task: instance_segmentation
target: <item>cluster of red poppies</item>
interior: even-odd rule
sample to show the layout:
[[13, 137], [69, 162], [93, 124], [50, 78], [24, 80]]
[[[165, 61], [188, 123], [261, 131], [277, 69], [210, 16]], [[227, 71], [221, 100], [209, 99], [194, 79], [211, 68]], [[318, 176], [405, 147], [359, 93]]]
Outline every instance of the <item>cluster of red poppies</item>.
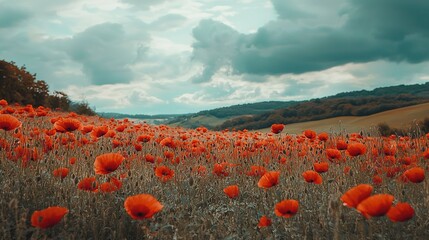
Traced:
[[[371, 168], [374, 186], [382, 185], [385, 179], [394, 179], [402, 183], [419, 183], [424, 182], [429, 160], [429, 134], [418, 139], [394, 136], [387, 138], [363, 136], [355, 132], [347, 136], [336, 136], [326, 133], [317, 133], [312, 130], [306, 130], [300, 135], [281, 134], [285, 127], [283, 124], [272, 124], [271, 133], [240, 131], [231, 132], [227, 131], [214, 132], [202, 127], [195, 129], [172, 128], [164, 125], [156, 126], [124, 120], [103, 119], [95, 117], [90, 118], [72, 113], [60, 113], [41, 107], [35, 109], [31, 106], [9, 106], [5, 100], [1, 100], [0, 129], [4, 130], [4, 134], [0, 135], [0, 148], [5, 159], [16, 162], [24, 168], [44, 158], [44, 154], [60, 149], [69, 150], [80, 148], [84, 155], [91, 157], [90, 147], [100, 141], [110, 145], [104, 153], [93, 157], [93, 176], [83, 176], [77, 184], [77, 189], [95, 193], [113, 193], [120, 190], [131, 169], [131, 162], [137, 160], [153, 165], [153, 174], [162, 182], [166, 184], [175, 179], [177, 174], [171, 167], [184, 163], [192, 165], [191, 174], [203, 177], [211, 174], [220, 178], [241, 174], [258, 178], [257, 187], [270, 191], [269, 189], [280, 184], [279, 180], [284, 169], [280, 166], [293, 162], [293, 164], [304, 164], [298, 158], [311, 156], [313, 169], [308, 169], [302, 172], [302, 181], [318, 185], [323, 184], [323, 174], [329, 171], [331, 164], [343, 166], [344, 175], [350, 174], [353, 165], [356, 171], [364, 172]], [[347, 207], [356, 208], [365, 218], [387, 215], [391, 221], [405, 221], [414, 217], [414, 210], [409, 203], [398, 203], [392, 207], [394, 197], [389, 194], [378, 194], [371, 196], [373, 185], [361, 184], [344, 193], [341, 199]], [[163, 209], [163, 205], [151, 194], [138, 194], [125, 198], [124, 208], [131, 218], [136, 219], [152, 218], [155, 214]], [[53, 206], [35, 212], [31, 215], [31, 224], [36, 227], [47, 228], [54, 226], [70, 211], [66, 207]], [[294, 199], [285, 199], [274, 205], [274, 215], [288, 219], [298, 213], [299, 201]], [[51, 170], [53, 176], [62, 179], [66, 178], [71, 170], [68, 166], [79, 164], [80, 159], [67, 155], [63, 166]], [[223, 191], [231, 200], [240, 197], [240, 186], [235, 184], [224, 187]], [[272, 221], [266, 214], [259, 219], [258, 227], [269, 227]], [[249, 164], [242, 159], [258, 159], [259, 164]], [[32, 145], [31, 138], [42, 141], [43, 145]], [[147, 151], [149, 147], [157, 151]], [[100, 175], [105, 181], [100, 183]]]

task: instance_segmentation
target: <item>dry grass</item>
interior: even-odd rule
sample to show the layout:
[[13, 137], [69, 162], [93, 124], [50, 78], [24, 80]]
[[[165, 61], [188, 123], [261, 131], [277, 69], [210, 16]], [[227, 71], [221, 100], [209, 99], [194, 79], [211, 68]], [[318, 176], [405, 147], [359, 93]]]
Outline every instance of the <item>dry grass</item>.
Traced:
[[[385, 139], [365, 133], [363, 138], [357, 140], [365, 143], [368, 148], [366, 155], [355, 157], [343, 155], [345, 162], [330, 165], [329, 172], [321, 174], [324, 182], [320, 185], [306, 183], [301, 176], [302, 171], [311, 169], [314, 161], [326, 161], [325, 148], [334, 146], [338, 138], [354, 141], [348, 136], [332, 132], [327, 142], [306, 139], [301, 142], [297, 136], [243, 132], [225, 133], [143, 125], [139, 127], [130, 123], [119, 123], [128, 125], [125, 132], [117, 132], [114, 138], [102, 137], [87, 144], [81, 144], [81, 140], [90, 136], [74, 131], [76, 141], [71, 141], [66, 145], [61, 144], [61, 138], [69, 136], [65, 132], [54, 135], [55, 149], [43, 152], [44, 129], [52, 129], [49, 119], [58, 114], [54, 113], [46, 117], [33, 118], [19, 117], [23, 123], [20, 132], [25, 136], [18, 141], [14, 132], [0, 131], [0, 137], [10, 144], [9, 149], [1, 148], [0, 175], [0, 233], [1, 239], [425, 239], [429, 238], [429, 180], [417, 184], [398, 181], [399, 173], [391, 178], [382, 173], [383, 183], [374, 187], [374, 193], [388, 193], [395, 196], [395, 202], [409, 202], [416, 212], [413, 219], [403, 223], [393, 223], [386, 217], [366, 219], [355, 210], [342, 206], [340, 196], [350, 188], [361, 183], [371, 183], [376, 167], [376, 162], [384, 158], [382, 151], [383, 145], [387, 143], [405, 147], [399, 147], [395, 157], [416, 156], [415, 164], [427, 170], [429, 161], [422, 157], [422, 152], [429, 147], [429, 139]], [[96, 156], [111, 152], [121, 152], [127, 159], [112, 175], [126, 174], [121, 190], [111, 193], [96, 193], [77, 190], [77, 182], [86, 177], [95, 176], [93, 165]], [[165, 207], [156, 214], [153, 219], [140, 221], [131, 219], [124, 210], [123, 204], [126, 197], [142, 193], [153, 194]], [[31, 226], [30, 217], [33, 212], [50, 206], [61, 206], [69, 208], [69, 212], [60, 223], [49, 229], [43, 230]], [[251, 165], [262, 165], [268, 170], [281, 170], [280, 181], [278, 185], [266, 190], [257, 187], [258, 177], [245, 175]], [[145, 161], [144, 156], [148, 153], [162, 157], [163, 163], [176, 171], [173, 180], [164, 183], [154, 176], [154, 164]], [[277, 217], [274, 213], [274, 205], [284, 199], [296, 199], [300, 203], [298, 214], [288, 219]], [[23, 168], [23, 159], [12, 160], [8, 153], [16, 154], [12, 150], [19, 146], [32, 149], [37, 147], [40, 157], [36, 160], [29, 160]], [[213, 165], [219, 162], [226, 162], [239, 165], [228, 168], [229, 176], [220, 177], [212, 173]], [[139, 134], [153, 134], [152, 140], [143, 144], [143, 151], [135, 151], [133, 144]], [[119, 122], [93, 118], [89, 119], [78, 117], [85, 124], [108, 125], [112, 130]], [[236, 184], [240, 187], [240, 196], [230, 200], [222, 191], [225, 186]], [[62, 180], [54, 177], [51, 172], [58, 167], [69, 167], [70, 174]], [[170, 135], [178, 143], [176, 148], [163, 147], [156, 141]], [[266, 215], [273, 220], [272, 226], [260, 229], [256, 226], [261, 215]], [[179, 164], [174, 164], [162, 155], [166, 149], [181, 159]], [[199, 165], [207, 167], [207, 175], [198, 175], [190, 170]], [[192, 152], [193, 146], [204, 146], [205, 152]], [[112, 146], [112, 139], [119, 140], [123, 144], [116, 148]], [[76, 157], [77, 161], [73, 166], [69, 162], [70, 157]], [[105, 181], [107, 176], [96, 176], [99, 182]], [[346, 166], [352, 167], [349, 174], [343, 173]], [[36, 126], [41, 134], [31, 134]], [[380, 152], [380, 157], [373, 157], [373, 151]], [[282, 164], [277, 160], [286, 157], [286, 163]], [[180, 140], [182, 135], [188, 136], [187, 140]], [[401, 166], [398, 162], [391, 166]], [[266, 145], [256, 147], [260, 143]]]
[[[416, 124], [416, 121], [420, 121], [429, 116], [429, 103], [425, 103], [412, 106], [391, 110], [367, 116], [359, 117], [352, 116], [338, 117], [314, 121], [310, 121], [301, 123], [287, 124], [285, 127], [284, 131], [291, 134], [299, 134], [306, 129], [312, 129], [318, 132], [337, 132], [341, 131], [350, 132], [358, 132], [362, 130], [369, 131], [376, 128], [379, 123], [387, 123], [391, 128], [407, 129], [412, 125]], [[270, 132], [269, 128], [258, 130], [264, 132]]]

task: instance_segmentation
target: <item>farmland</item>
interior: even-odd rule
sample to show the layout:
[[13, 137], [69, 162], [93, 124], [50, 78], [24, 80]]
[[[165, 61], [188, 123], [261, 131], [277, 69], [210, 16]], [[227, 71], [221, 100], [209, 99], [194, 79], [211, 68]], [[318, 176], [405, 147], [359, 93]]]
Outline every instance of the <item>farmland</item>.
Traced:
[[[395, 128], [412, 130], [414, 126], [418, 124], [422, 120], [428, 117], [429, 109], [429, 103], [424, 103], [386, 111], [366, 116], [347, 116], [323, 119], [324, 120], [311, 121], [289, 124], [286, 125], [284, 131], [291, 134], [299, 134], [306, 129], [311, 129], [317, 132], [339, 132], [343, 131], [348, 132], [359, 132], [363, 130], [367, 132], [377, 133], [378, 124], [385, 123]], [[271, 132], [270, 128], [259, 129], [258, 131], [267, 132]]]
[[[381, 137], [373, 132], [316, 132], [310, 129], [293, 136], [284, 132], [282, 123], [272, 127], [270, 132], [230, 131], [211, 131], [203, 127], [192, 129], [136, 123], [129, 120], [118, 120], [84, 116], [71, 112], [56, 112], [44, 107], [9, 105], [3, 100], [0, 118], [0, 222], [0, 235], [3, 239], [266, 239], [427, 239], [429, 235], [429, 183], [425, 176], [429, 167], [429, 134], [421, 132], [418, 137], [400, 136]], [[364, 183], [365, 193], [352, 189]]]

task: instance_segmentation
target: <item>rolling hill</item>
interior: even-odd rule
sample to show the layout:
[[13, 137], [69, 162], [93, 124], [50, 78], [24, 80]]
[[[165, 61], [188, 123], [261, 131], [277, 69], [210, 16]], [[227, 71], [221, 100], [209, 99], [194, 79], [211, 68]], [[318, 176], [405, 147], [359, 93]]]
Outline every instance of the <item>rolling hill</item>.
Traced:
[[265, 128], [270, 126], [275, 123], [280, 123], [287, 124], [312, 121], [344, 116], [366, 116], [385, 111], [418, 104], [429, 102], [429, 97], [421, 97], [408, 94], [402, 94], [400, 95], [390, 96], [388, 95], [377, 97], [348, 98], [326, 99], [318, 99], [300, 103], [285, 109], [280, 109], [275, 111], [249, 117], [239, 117], [226, 121], [221, 125], [216, 129], [247, 129], [249, 130]]
[[325, 119], [343, 116], [365, 116], [393, 109], [429, 102], [429, 82], [424, 84], [404, 85], [377, 88], [370, 91], [364, 90], [340, 93], [332, 96], [322, 98], [303, 101], [275, 102], [277, 101], [243, 104], [203, 111], [193, 114], [189, 114], [176, 117], [167, 123], [174, 126], [180, 126], [188, 128], [195, 128], [201, 126], [216, 130], [227, 129], [260, 129], [268, 127], [274, 123], [283, 123], [287, 124]]
[[[409, 128], [416, 124], [417, 122], [429, 117], [429, 103], [420, 104], [386, 111], [366, 116], [346, 116], [330, 118], [321, 120], [304, 122], [300, 123], [287, 124], [282, 132], [294, 134], [299, 134], [307, 129], [311, 129], [317, 132], [337, 132], [344, 131], [349, 132], [372, 131], [376, 130], [378, 124], [383, 123], [388, 124], [390, 127], [395, 128], [404, 129]], [[270, 132], [270, 128], [267, 128], [259, 130], [263, 132]]]
[[229, 106], [210, 110], [206, 110], [198, 112], [199, 113], [181, 115], [169, 120], [167, 124], [174, 126], [180, 126], [188, 128], [195, 128], [200, 126], [204, 126], [212, 129], [222, 124], [226, 121], [237, 117], [244, 116], [251, 116], [280, 109], [290, 107], [300, 102], [294, 101], [267, 101], [265, 102], [249, 103]]

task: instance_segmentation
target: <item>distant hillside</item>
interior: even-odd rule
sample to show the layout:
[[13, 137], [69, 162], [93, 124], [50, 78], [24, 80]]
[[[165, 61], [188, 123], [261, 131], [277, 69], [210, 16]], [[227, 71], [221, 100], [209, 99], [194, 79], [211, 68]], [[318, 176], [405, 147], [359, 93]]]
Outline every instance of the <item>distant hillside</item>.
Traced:
[[366, 90], [355, 91], [347, 92], [340, 93], [335, 95], [327, 98], [356, 98], [367, 97], [376, 96], [374, 97], [389, 95], [412, 94], [410, 95], [428, 97], [429, 95], [429, 82], [428, 82], [424, 84], [405, 85], [401, 85], [386, 87], [375, 88], [375, 89], [370, 91]]
[[233, 116], [245, 115], [249, 115], [260, 114], [265, 112], [288, 107], [298, 103], [297, 101], [285, 101], [287, 102], [279, 101], [266, 101], [264, 102], [252, 103], [242, 104], [225, 107], [209, 110], [201, 111], [196, 115], [210, 115], [219, 118], [225, 118]]
[[268, 127], [275, 123], [282, 123], [287, 124], [311, 121], [343, 116], [365, 116], [393, 109], [429, 102], [429, 96], [418, 96], [407, 94], [399, 95], [387, 95], [378, 97], [344, 98], [336, 98], [316, 99], [300, 103], [291, 107], [249, 117], [240, 117], [229, 120], [218, 126], [217, 129], [235, 128], [236, 129], [259, 129]]
[[268, 127], [275, 123], [282, 123], [287, 124], [312, 121], [342, 116], [365, 116], [385, 111], [427, 102], [429, 102], [429, 95], [425, 96], [420, 96], [408, 94], [402, 94], [398, 95], [386, 95], [377, 97], [345, 98], [333, 98], [317, 99], [303, 102], [287, 108], [253, 116], [247, 117], [239, 117], [226, 121], [215, 129], [223, 129], [230, 128], [241, 129], [259, 129]]
[[369, 91], [365, 90], [346, 92], [323, 98], [301, 101], [274, 101], [244, 104], [236, 105], [204, 111], [193, 114], [189, 114], [176, 117], [168, 122], [169, 125], [191, 128], [202, 126], [213, 129], [223, 129], [227, 128], [244, 129], [258, 129], [270, 126], [273, 123], [280, 122], [289, 124], [294, 123], [328, 118], [340, 116], [364, 116], [392, 109], [423, 103], [429, 101], [429, 82], [424, 84], [404, 85], [377, 88]]
[[187, 116], [181, 116], [172, 120], [171, 120], [166, 123], [171, 126], [178, 126], [188, 128], [196, 128], [202, 126], [204, 126], [210, 129], [212, 129], [220, 125], [226, 121], [227, 120], [232, 118], [219, 118], [209, 115], [189, 115]]
[[[359, 131], [371, 132], [378, 131], [381, 123], [385, 126], [389, 126], [393, 131], [387, 135], [394, 134], [392, 133], [403, 135], [399, 130], [404, 129], [409, 134], [414, 133], [408, 129], [414, 129], [418, 125], [424, 133], [429, 132], [429, 103], [420, 104], [382, 112], [366, 116], [345, 116], [323, 119], [324, 120], [309, 121], [297, 123], [287, 124], [283, 131], [284, 133], [295, 134], [299, 134], [307, 129], [311, 129], [317, 132], [339, 132], [343, 131], [348, 132], [361, 132]], [[270, 132], [271, 128], [259, 129], [258, 131], [266, 132]]]
[[195, 128], [200, 126], [204, 126], [209, 128], [213, 128], [221, 124], [227, 120], [237, 117], [241, 116], [261, 114], [262, 113], [288, 107], [298, 103], [299, 102], [293, 101], [288, 101], [284, 102], [280, 101], [265, 101], [267, 102], [262, 102], [242, 104], [208, 110], [201, 111], [197, 113], [191, 114], [187, 114], [178, 116], [168, 121], [168, 124], [174, 126], [180, 126], [188, 128]]

